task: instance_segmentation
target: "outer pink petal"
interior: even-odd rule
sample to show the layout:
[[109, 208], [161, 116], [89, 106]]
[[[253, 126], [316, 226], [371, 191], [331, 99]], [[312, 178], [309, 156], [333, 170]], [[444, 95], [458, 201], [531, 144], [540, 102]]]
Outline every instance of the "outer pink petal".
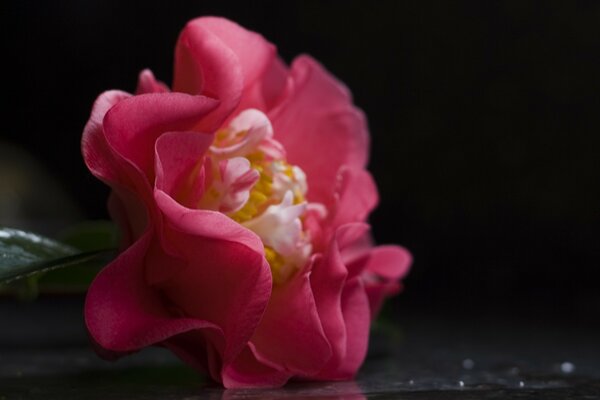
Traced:
[[289, 380], [292, 375], [290, 372], [283, 370], [274, 368], [258, 361], [253, 351], [254, 346], [250, 342], [236, 359], [224, 370], [222, 380], [224, 386], [229, 389], [235, 388], [262, 387], [277, 387], [282, 386]]
[[182, 206], [164, 192], [160, 190], [156, 190], [154, 196], [157, 204], [163, 213], [173, 225], [183, 232], [188, 232], [198, 236], [214, 239], [235, 241], [251, 249], [258, 254], [264, 254], [264, 247], [259, 237], [230, 218], [219, 212], [207, 210], [194, 210], [186, 208]]
[[113, 191], [109, 200], [109, 209], [114, 217], [119, 223], [124, 232], [123, 245], [129, 245], [142, 235], [146, 227], [147, 221], [147, 208], [151, 210], [151, 190], [149, 184], [139, 170], [125, 160], [113, 150], [106, 140], [103, 122], [106, 114], [117, 104], [130, 98], [130, 94], [118, 91], [109, 91], [100, 95], [94, 104], [90, 118], [84, 129], [82, 140], [82, 153], [87, 166], [94, 175], [112, 187]]
[[309, 376], [319, 371], [331, 356], [331, 348], [323, 330], [310, 285], [309, 271], [305, 270], [284, 285], [274, 287], [270, 302], [265, 314], [251, 341], [255, 347], [254, 352], [257, 359], [263, 363], [277, 369], [284, 370], [293, 375]]
[[138, 84], [136, 90], [136, 95], [142, 94], [153, 93], [165, 93], [170, 91], [167, 85], [160, 81], [156, 80], [150, 69], [145, 69], [140, 72], [138, 79]]
[[282, 99], [289, 75], [288, 68], [282, 60], [275, 56], [271, 63], [263, 73], [261, 77], [244, 90], [242, 98], [238, 109], [243, 110], [251, 108], [255, 108], [267, 113], [279, 104]]
[[220, 328], [209, 322], [197, 319], [172, 317], [162, 300], [159, 293], [146, 284], [144, 277], [144, 259], [151, 240], [151, 233], [149, 232], [137, 242], [101, 271], [88, 290], [85, 306], [85, 318], [88, 329], [93, 340], [102, 348], [111, 352], [124, 353], [138, 350], [144, 347], [156, 344], [181, 333], [199, 329], [211, 331], [212, 335], [220, 336]]
[[104, 119], [104, 130], [107, 142], [115, 152], [128, 161], [145, 174], [150, 183], [154, 181], [154, 149], [156, 139], [165, 132], [172, 131], [183, 131], [192, 130], [201, 118], [217, 106], [215, 101], [202, 96], [194, 96], [178, 93], [163, 93], [159, 94], [148, 94], [131, 97], [118, 103], [109, 110]]
[[408, 272], [412, 263], [412, 256], [408, 250], [400, 246], [394, 245], [383, 245], [377, 247], [372, 250], [370, 256], [366, 269], [371, 272], [383, 278], [394, 280], [398, 280], [405, 276]]
[[256, 235], [242, 227], [220, 213], [186, 209], [158, 190], [156, 196], [159, 206], [165, 217], [165, 223], [161, 230], [161, 247], [169, 253], [164, 255], [164, 259], [153, 257], [149, 264], [149, 280], [156, 281], [153, 276], [165, 274], [160, 280], [160, 285], [164, 290], [166, 295], [185, 315], [212, 322], [222, 328], [225, 338], [225, 349], [223, 353], [223, 364], [228, 365], [244, 347], [254, 332], [267, 306], [271, 292], [271, 275], [269, 266], [263, 255], [262, 244]]
[[369, 300], [371, 312], [373, 318], [378, 314], [385, 299], [396, 294], [400, 291], [401, 287], [398, 281], [407, 274], [412, 263], [412, 256], [407, 250], [399, 246], [391, 245], [375, 247], [370, 253], [366, 262], [365, 273], [363, 277]]
[[276, 139], [282, 143], [286, 149], [290, 163], [300, 166], [308, 176], [308, 200], [331, 205], [336, 178], [339, 168], [343, 165], [356, 168], [363, 168], [367, 161], [369, 142], [366, 120], [362, 112], [353, 106], [348, 90], [315, 61], [306, 55], [296, 59], [292, 65], [288, 91], [285, 95], [286, 99], [275, 109], [269, 115], [272, 121]]
[[169, 195], [183, 205], [190, 208], [195, 208], [204, 192], [204, 157], [213, 140], [213, 135], [194, 132], [170, 132], [164, 134], [157, 139], [155, 146], [155, 168], [156, 178], [155, 187]]
[[107, 112], [116, 104], [132, 96], [127, 93], [119, 91], [108, 91], [101, 94], [94, 103], [90, 117], [84, 129], [81, 146], [84, 159], [87, 166], [94, 175], [105, 182], [109, 183], [120, 182], [122, 179], [122, 173], [118, 168], [119, 162], [106, 141], [102, 122]]
[[186, 30], [198, 27], [204, 29], [217, 37], [229, 48], [234, 52], [237, 58], [243, 74], [245, 87], [250, 85], [265, 72], [275, 58], [276, 54], [276, 49], [274, 45], [265, 40], [263, 36], [255, 32], [250, 31], [227, 19], [219, 17], [202, 17], [191, 21], [187, 25]]
[[323, 371], [321, 377], [331, 379], [350, 379], [354, 376], [364, 361], [367, 352], [371, 317], [368, 298], [361, 279], [355, 278], [347, 282], [343, 292], [341, 305], [345, 323], [347, 339], [345, 356], [335, 370], [329, 371]]
[[343, 295], [346, 286], [348, 271], [342, 260], [340, 250], [363, 235], [368, 227], [364, 224], [349, 224], [339, 228], [331, 241], [329, 248], [322, 259], [317, 260], [311, 274], [311, 283], [320, 319], [332, 349], [332, 357], [316, 377], [333, 376], [346, 357], [347, 353], [348, 333], [342, 305]]
[[201, 128], [210, 132], [220, 126], [223, 122], [239, 104], [243, 90], [254, 82], [270, 64], [275, 55], [275, 48], [258, 34], [248, 31], [236, 24], [223, 18], [205, 17], [190, 21], [180, 35], [176, 48], [175, 59], [174, 90], [194, 94], [202, 94], [219, 100], [221, 105], [203, 121]]
[[359, 222], [364, 222], [370, 213], [376, 206], [378, 202], [378, 195], [376, 186], [371, 176], [366, 170], [353, 168], [341, 167], [339, 174], [339, 186], [336, 191], [337, 200], [333, 217], [332, 226], [337, 227], [346, 223]]

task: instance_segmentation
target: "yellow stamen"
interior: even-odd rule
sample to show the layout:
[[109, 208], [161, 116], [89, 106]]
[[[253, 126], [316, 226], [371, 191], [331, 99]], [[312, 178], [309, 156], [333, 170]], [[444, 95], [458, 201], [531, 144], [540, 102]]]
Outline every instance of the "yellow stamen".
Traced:
[[[291, 201], [296, 205], [306, 202], [305, 196], [306, 184], [303, 173], [297, 174], [297, 167], [290, 164], [283, 159], [272, 159], [270, 154], [263, 151], [259, 145], [250, 150], [246, 148], [243, 152], [239, 153], [249, 161], [252, 169], [256, 170], [259, 174], [258, 180], [250, 190], [247, 200], [240, 210], [226, 214], [240, 224], [251, 224], [252, 220], [256, 221], [271, 206], [276, 207], [284, 201], [284, 194], [289, 199], [285, 202], [289, 208]], [[276, 245], [272, 247], [264, 245], [265, 257], [270, 266], [274, 284], [284, 284], [299, 268], [304, 261], [301, 252], [309, 251], [310, 245], [301, 233], [299, 251], [292, 250], [284, 256], [275, 249]], [[248, 130], [234, 131], [228, 128], [217, 131], [212, 145], [217, 148], [224, 148], [235, 145], [245, 140], [248, 135]], [[220, 193], [212, 186], [207, 190], [200, 203], [201, 208], [218, 205]], [[217, 165], [212, 172], [214, 182], [220, 182], [219, 169]], [[292, 191], [294, 200], [290, 199], [289, 191]]]
[[238, 211], [230, 215], [231, 218], [240, 223], [250, 220], [261, 213], [269, 204], [269, 200], [272, 190], [272, 178], [263, 172], [262, 171], [262, 167], [254, 169], [258, 170], [260, 174], [259, 179], [250, 192], [249, 198], [245, 205]]
[[285, 264], [285, 260], [282, 256], [269, 246], [264, 246], [265, 253], [265, 257], [269, 264], [271, 268], [274, 283], [282, 283], [286, 276], [282, 276], [283, 268]]

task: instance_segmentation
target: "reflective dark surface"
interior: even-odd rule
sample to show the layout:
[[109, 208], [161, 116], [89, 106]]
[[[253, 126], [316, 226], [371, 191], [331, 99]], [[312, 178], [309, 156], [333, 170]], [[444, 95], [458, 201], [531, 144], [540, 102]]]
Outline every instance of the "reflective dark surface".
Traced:
[[181, 364], [169, 353], [161, 349], [149, 349], [114, 363], [99, 360], [88, 346], [81, 317], [81, 299], [51, 298], [28, 304], [5, 300], [0, 302], [0, 399], [261, 399], [265, 398], [316, 399], [529, 399], [600, 398], [600, 352], [599, 331], [596, 327], [566, 321], [540, 322], [480, 316], [476, 319], [458, 316], [427, 316], [407, 315], [394, 325], [380, 324], [374, 328], [369, 356], [355, 381], [317, 383], [293, 382], [281, 389], [263, 390], [225, 390]]

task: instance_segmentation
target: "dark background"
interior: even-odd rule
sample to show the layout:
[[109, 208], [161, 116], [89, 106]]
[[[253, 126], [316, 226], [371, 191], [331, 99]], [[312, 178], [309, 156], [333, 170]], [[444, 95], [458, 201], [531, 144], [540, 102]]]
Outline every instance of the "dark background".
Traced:
[[224, 15], [261, 34], [277, 45], [286, 62], [301, 52], [313, 55], [352, 89], [356, 102], [368, 115], [372, 137], [371, 169], [379, 185], [382, 202], [371, 218], [378, 243], [402, 243], [414, 253], [415, 262], [402, 296], [393, 301], [392, 309], [400, 312], [461, 313], [474, 316], [512, 314], [534, 319], [557, 317], [596, 322], [600, 311], [600, 164], [597, 157], [600, 149], [600, 1], [338, 1], [229, 2], [225, 1], [2, 1], [2, 140], [28, 150], [80, 206], [83, 218], [106, 218], [105, 201], [108, 190], [88, 173], [80, 157], [79, 139], [96, 95], [109, 88], [134, 91], [138, 72], [149, 66], [160, 80], [171, 82], [173, 45], [186, 20], [202, 15]]

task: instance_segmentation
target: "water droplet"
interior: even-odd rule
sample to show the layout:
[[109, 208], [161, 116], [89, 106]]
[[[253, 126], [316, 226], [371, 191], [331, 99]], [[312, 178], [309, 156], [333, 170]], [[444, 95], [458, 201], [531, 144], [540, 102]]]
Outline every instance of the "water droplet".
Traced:
[[475, 363], [472, 359], [468, 358], [462, 361], [462, 367], [465, 369], [470, 370], [474, 368], [475, 364]]
[[414, 380], [410, 379], [412, 380], [409, 380], [409, 385], [413, 385], [414, 384]]
[[463, 388], [465, 385], [463, 381], [462, 380], [458, 382], [459, 386], [459, 387]]
[[526, 384], [522, 381], [519, 382], [519, 387], [523, 388], [525, 385]]
[[575, 371], [575, 366], [573, 363], [567, 361], [562, 363], [561, 362], [560, 369], [562, 373], [569, 374]]

